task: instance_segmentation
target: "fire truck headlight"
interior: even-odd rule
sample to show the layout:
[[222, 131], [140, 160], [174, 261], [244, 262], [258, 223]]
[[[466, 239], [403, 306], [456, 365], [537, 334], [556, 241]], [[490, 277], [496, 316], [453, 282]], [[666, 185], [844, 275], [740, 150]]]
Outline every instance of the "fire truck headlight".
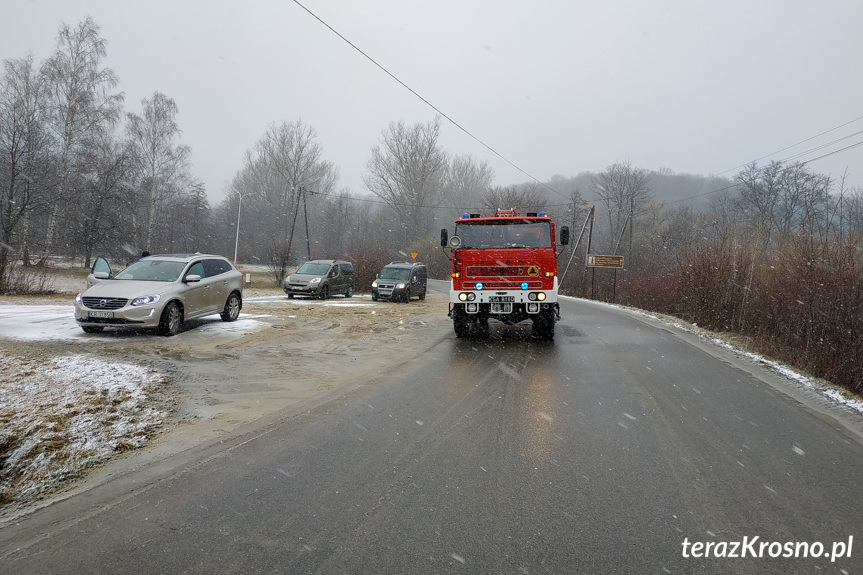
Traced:
[[536, 294], [538, 300], [540, 301], [544, 301], [546, 299], [546, 295], [544, 292], [540, 292]]
[[468, 294], [464, 292], [458, 294], [458, 299], [461, 301], [467, 301], [468, 297]]
[[522, 290], [527, 290], [528, 288], [529, 287], [527, 282], [522, 282], [521, 287]]
[[528, 300], [533, 301], [535, 301], [537, 296], [538, 295], [534, 292], [532, 292], [528, 294]]
[[483, 288], [483, 284], [481, 282], [477, 282], [479, 283], [476, 283], [476, 289], [478, 290], [482, 290]]

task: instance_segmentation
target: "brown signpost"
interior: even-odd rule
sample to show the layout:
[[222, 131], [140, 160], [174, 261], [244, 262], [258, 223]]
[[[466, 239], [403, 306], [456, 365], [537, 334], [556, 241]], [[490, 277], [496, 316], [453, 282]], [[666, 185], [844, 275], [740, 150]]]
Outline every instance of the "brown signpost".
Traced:
[[623, 255], [603, 255], [587, 254], [587, 267], [618, 268], [623, 268]]

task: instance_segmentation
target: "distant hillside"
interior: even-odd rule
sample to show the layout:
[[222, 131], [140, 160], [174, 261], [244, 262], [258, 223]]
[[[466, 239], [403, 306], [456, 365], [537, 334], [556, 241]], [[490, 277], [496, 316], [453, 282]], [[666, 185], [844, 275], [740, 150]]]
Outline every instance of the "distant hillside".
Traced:
[[[702, 208], [709, 206], [712, 198], [717, 196], [724, 190], [729, 190], [735, 184], [731, 179], [719, 177], [649, 171], [649, 186], [653, 199], [668, 206], [681, 205]], [[592, 172], [583, 172], [574, 177], [553, 176], [546, 184], [561, 194], [560, 197], [548, 191], [550, 203], [564, 202], [572, 190], [578, 190], [586, 202], [593, 203], [598, 199], [593, 189], [593, 178], [599, 174]], [[524, 183], [514, 187], [535, 187], [536, 183]]]

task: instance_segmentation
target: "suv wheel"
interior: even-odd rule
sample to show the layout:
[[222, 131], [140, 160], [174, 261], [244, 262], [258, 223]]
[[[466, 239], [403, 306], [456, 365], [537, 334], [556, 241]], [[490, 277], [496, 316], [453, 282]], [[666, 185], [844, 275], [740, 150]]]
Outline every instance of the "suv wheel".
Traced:
[[179, 306], [176, 302], [171, 302], [164, 308], [159, 325], [159, 332], [165, 336], [172, 336], [178, 334], [182, 321], [182, 315]]
[[241, 305], [240, 297], [236, 293], [231, 293], [227, 300], [223, 311], [221, 314], [222, 321], [229, 322], [235, 321], [239, 316]]
[[329, 286], [325, 285], [320, 288], [320, 294], [319, 296], [321, 300], [326, 300], [328, 296], [328, 287]]
[[353, 293], [353, 286], [348, 286], [348, 287], [345, 293], [345, 297], [348, 298], [352, 297]]

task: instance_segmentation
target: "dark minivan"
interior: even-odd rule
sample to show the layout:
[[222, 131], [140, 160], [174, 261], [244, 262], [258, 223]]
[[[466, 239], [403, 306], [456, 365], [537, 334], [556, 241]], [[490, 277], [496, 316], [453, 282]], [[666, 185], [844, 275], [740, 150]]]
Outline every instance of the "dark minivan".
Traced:
[[388, 299], [392, 301], [410, 302], [411, 297], [416, 296], [421, 300], [425, 299], [427, 288], [427, 271], [424, 264], [417, 262], [392, 262], [384, 267], [372, 283], [372, 298], [375, 302], [379, 299]]
[[354, 289], [354, 269], [350, 262], [339, 260], [311, 260], [304, 263], [292, 274], [287, 277], [284, 282], [284, 290], [290, 299], [297, 295], [302, 295], [327, 299], [330, 295], [342, 294], [346, 297], [352, 297]]

